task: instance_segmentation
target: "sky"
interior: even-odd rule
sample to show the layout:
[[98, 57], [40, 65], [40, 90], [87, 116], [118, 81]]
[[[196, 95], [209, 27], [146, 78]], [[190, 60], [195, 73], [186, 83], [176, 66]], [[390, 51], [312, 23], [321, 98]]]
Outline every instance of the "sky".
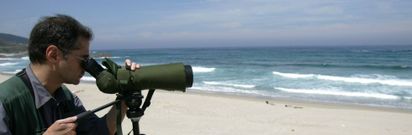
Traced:
[[27, 37], [35, 24], [41, 17], [62, 14], [70, 15], [93, 30], [94, 36], [92, 43], [92, 49], [120, 49], [143, 48], [175, 48], [188, 47], [192, 48], [207, 47], [237, 47], [260, 46], [366, 46], [377, 45], [381, 46], [402, 45], [412, 46], [412, 0], [136, 0], [112, 1], [108, 0], [90, 1], [72, 0], [68, 1], [50, 0], [25, 1], [19, 0], [5, 0], [0, 3], [0, 33], [8, 33]]

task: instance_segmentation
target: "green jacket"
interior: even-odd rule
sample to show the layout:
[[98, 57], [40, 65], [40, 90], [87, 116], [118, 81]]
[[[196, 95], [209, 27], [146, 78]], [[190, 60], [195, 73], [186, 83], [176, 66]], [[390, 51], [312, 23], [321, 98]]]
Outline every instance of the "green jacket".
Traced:
[[[7, 116], [8, 127], [13, 135], [22, 135], [37, 134], [41, 134], [48, 127], [44, 127], [42, 115], [36, 107], [32, 92], [31, 87], [29, 89], [21, 78], [17, 76], [14, 76], [0, 84], [0, 100], [3, 105], [5, 111]], [[69, 97], [72, 103], [73, 101], [73, 96], [67, 88], [63, 86], [63, 90], [65, 95]]]

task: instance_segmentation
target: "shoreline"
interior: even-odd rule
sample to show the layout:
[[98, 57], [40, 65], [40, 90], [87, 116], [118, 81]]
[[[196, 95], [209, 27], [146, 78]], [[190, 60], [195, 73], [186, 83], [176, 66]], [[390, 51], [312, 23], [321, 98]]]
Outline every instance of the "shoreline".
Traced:
[[[385, 135], [389, 134], [404, 135], [408, 135], [412, 133], [412, 113], [409, 111], [353, 105], [299, 101], [287, 99], [278, 99], [249, 96], [235, 95], [212, 92], [189, 90], [186, 93], [174, 91], [167, 91], [157, 90], [154, 94], [150, 106], [146, 109], [145, 114], [140, 120], [140, 129], [141, 133], [150, 134], [181, 134], [185, 135], [234, 134], [239, 135], [260, 134], [264, 135], [281, 134], [316, 134], [327, 135], [331, 134], [350, 135]], [[82, 82], [78, 85], [66, 85], [73, 93], [79, 97], [87, 110], [93, 109], [112, 101], [116, 98], [115, 94], [107, 94], [100, 92], [94, 83], [88, 83]], [[122, 123], [123, 133], [127, 133], [133, 128], [129, 118], [125, 118]], [[104, 115], [110, 107], [96, 113], [100, 117]], [[0, 75], [0, 82], [2, 82], [11, 75]], [[141, 95], [146, 96], [147, 90], [144, 90]]]
[[379, 106], [373, 106], [360, 104], [331, 102], [313, 101], [311, 101], [303, 99], [302, 100], [285, 98], [280, 98], [265, 96], [252, 95], [242, 94], [234, 94], [221, 92], [217, 92], [198, 90], [190, 90], [185, 93], [192, 94], [205, 95], [221, 97], [226, 98], [234, 98], [238, 99], [255, 101], [262, 102], [266, 103], [268, 100], [269, 104], [275, 102], [279, 104], [279, 105], [283, 104], [287, 105], [289, 104], [314, 106], [322, 108], [344, 109], [355, 109], [379, 111], [393, 112], [412, 113], [412, 110], [408, 109], [391, 107]]
[[[254, 95], [239, 93], [233, 93], [225, 92], [211, 91], [195, 89], [188, 88], [185, 93], [194, 94], [201, 94], [199, 95], [205, 94], [211, 96], [216, 96], [229, 98], [233, 98], [249, 100], [263, 101], [264, 102], [272, 100], [272, 101], [289, 103], [302, 104], [309, 104], [315, 106], [323, 107], [340, 108], [364, 109], [371, 110], [383, 111], [396, 112], [412, 113], [412, 109], [402, 108], [393, 107], [387, 106], [375, 106], [364, 104], [347, 103], [339, 102], [327, 102], [311, 100], [301, 99], [302, 100], [296, 99], [287, 98], [275, 97], [258, 95]], [[91, 81], [80, 81], [83, 83], [95, 85], [95, 82]], [[156, 90], [159, 91], [165, 91], [163, 90]]]
[[[314, 101], [302, 99], [301, 100], [288, 98], [274, 97], [258, 95], [254, 95], [239, 93], [220, 92], [216, 91], [210, 91], [204, 90], [192, 89], [188, 88], [185, 93], [190, 94], [214, 96], [228, 98], [233, 98], [247, 100], [263, 102], [279, 102], [287, 105], [287, 103], [300, 104], [307, 104], [311, 106], [315, 106], [327, 108], [331, 108], [352, 109], [360, 109], [373, 110], [380, 111], [397, 112], [412, 113], [412, 109], [400, 108], [385, 106], [376, 106], [361, 104], [348, 103], [336, 102], [330, 102]], [[82, 83], [90, 84], [95, 85], [95, 82], [87, 81], [82, 81]], [[166, 91], [168, 90], [156, 90], [156, 92], [155, 93], [159, 91]], [[174, 91], [167, 91], [169, 92], [173, 92]], [[142, 91], [146, 91], [148, 90], [144, 90]]]

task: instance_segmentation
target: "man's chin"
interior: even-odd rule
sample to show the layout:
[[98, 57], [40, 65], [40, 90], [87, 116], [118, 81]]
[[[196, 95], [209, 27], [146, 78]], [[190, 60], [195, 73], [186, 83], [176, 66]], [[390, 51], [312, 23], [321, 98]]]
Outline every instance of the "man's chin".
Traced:
[[76, 81], [74, 84], [74, 85], [78, 85], [81, 81], [81, 78], [80, 78], [77, 80]]
[[80, 79], [78, 79], [78, 80], [70, 82], [67, 82], [67, 84], [78, 85], [80, 83]]
[[79, 81], [74, 83], [73, 84], [73, 85], [77, 85], [81, 82]]
[[82, 75], [81, 74], [80, 78], [77, 79], [75, 83], [72, 84], [77, 85], [81, 82], [81, 78], [84, 76]]

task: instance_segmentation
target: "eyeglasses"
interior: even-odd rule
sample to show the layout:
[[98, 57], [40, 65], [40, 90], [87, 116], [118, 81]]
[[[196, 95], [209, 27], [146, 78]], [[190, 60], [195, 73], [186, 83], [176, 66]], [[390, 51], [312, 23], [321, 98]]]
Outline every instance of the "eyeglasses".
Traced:
[[77, 59], [80, 60], [80, 64], [83, 69], [86, 69], [86, 66], [88, 62], [88, 61], [92, 58], [88, 57], [87, 58], [75, 55], [71, 55], [73, 56]]
[[[83, 69], [87, 69], [86, 68], [87, 65], [88, 61], [92, 58], [88, 57], [87, 58], [75, 55], [71, 55], [73, 56], [77, 59], [80, 60], [80, 65]], [[70, 55], [71, 54], [67, 52], [69, 51], [59, 48], [58, 46], [57, 48], [62, 51], [64, 55], [68, 55], [66, 54]]]

